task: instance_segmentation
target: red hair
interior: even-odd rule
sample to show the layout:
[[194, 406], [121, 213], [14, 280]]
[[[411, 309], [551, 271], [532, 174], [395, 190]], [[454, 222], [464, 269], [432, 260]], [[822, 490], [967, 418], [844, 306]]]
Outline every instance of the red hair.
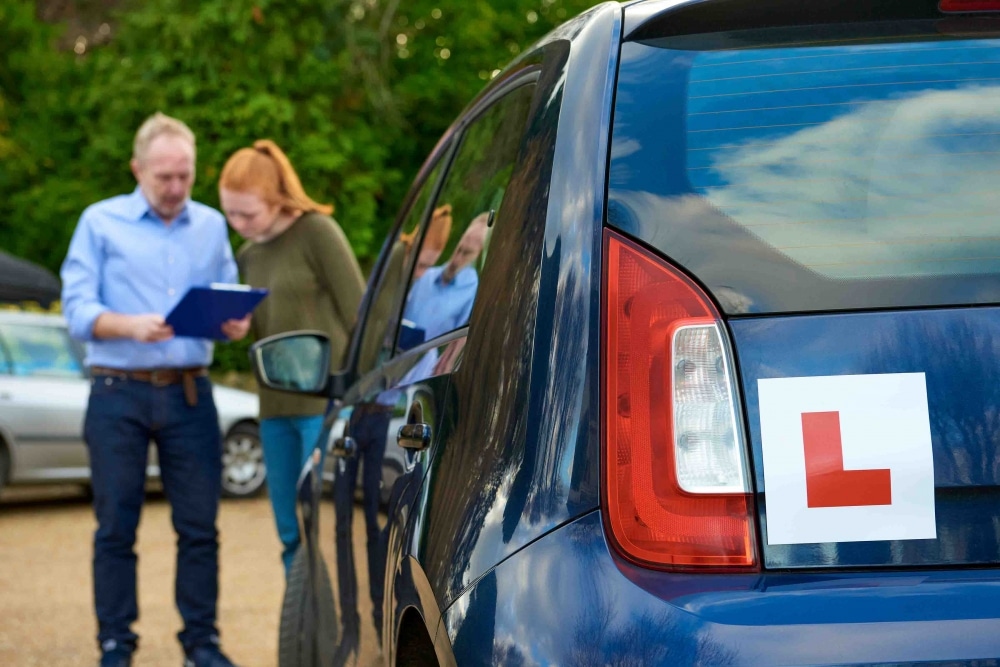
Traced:
[[[434, 209], [424, 238], [423, 247], [443, 251], [450, 236], [452, 224], [452, 204], [445, 204]], [[412, 232], [400, 234], [400, 239], [408, 248], [412, 246], [418, 230], [413, 230]]]
[[237, 192], [254, 192], [270, 204], [305, 212], [317, 212], [329, 215], [334, 211], [333, 206], [318, 203], [307, 195], [296, 172], [285, 154], [273, 141], [265, 139], [254, 142], [253, 147], [239, 149], [226, 162], [220, 174], [219, 188]]

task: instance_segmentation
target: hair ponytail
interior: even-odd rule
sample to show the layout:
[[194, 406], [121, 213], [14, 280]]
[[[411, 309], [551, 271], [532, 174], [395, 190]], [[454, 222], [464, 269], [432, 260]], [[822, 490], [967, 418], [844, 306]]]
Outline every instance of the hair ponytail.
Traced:
[[299, 178], [290, 161], [283, 151], [270, 139], [255, 141], [252, 148], [244, 148], [237, 151], [227, 161], [220, 175], [219, 187], [238, 192], [255, 192], [268, 202], [279, 205], [288, 209], [322, 213], [328, 215], [334, 211], [334, 206], [318, 203], [306, 194]]

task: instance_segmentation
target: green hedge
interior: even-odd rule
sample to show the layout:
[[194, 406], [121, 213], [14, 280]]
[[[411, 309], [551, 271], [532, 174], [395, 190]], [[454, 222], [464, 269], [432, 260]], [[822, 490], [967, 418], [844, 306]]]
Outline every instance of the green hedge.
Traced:
[[[185, 120], [198, 135], [198, 168], [194, 198], [217, 207], [216, 179], [229, 153], [259, 138], [272, 138], [288, 152], [309, 191], [317, 200], [331, 202], [364, 268], [369, 266], [419, 164], [449, 123], [494, 73], [526, 46], [566, 18], [595, 3], [590, 0], [368, 0], [312, 2], [297, 0], [150, 0], [127, 2], [107, 20], [112, 32], [105, 43], [79, 54], [56, 45], [74, 42], [63, 27], [39, 22], [32, 1], [6, 0], [0, 7], [0, 248], [58, 271], [79, 214], [90, 203], [135, 187], [128, 165], [134, 131], [143, 119], [157, 109]], [[219, 346], [216, 365], [222, 370], [246, 369], [245, 344]]]

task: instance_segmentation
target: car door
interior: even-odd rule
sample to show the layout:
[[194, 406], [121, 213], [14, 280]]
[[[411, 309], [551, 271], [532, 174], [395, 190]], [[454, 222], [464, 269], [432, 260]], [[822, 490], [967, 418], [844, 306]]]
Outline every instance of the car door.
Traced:
[[384, 576], [384, 534], [387, 501], [397, 481], [414, 466], [395, 439], [414, 392], [389, 386], [386, 366], [392, 359], [399, 317], [411, 275], [434, 258], [420, 252], [428, 231], [423, 222], [433, 218], [432, 236], [449, 223], [446, 217], [432, 211], [430, 204], [452, 147], [447, 140], [437, 148], [419, 178], [398, 225], [388, 238], [369, 284], [369, 292], [351, 352], [357, 379], [337, 409], [331, 428], [331, 452], [324, 476], [332, 482], [335, 512], [335, 565], [341, 627], [337, 664], [344, 663], [363, 646], [373, 648], [381, 634], [382, 584]]
[[87, 452], [82, 439], [82, 427], [89, 389], [80, 357], [64, 326], [47, 324], [35, 320], [25, 323], [0, 321], [0, 348], [3, 352], [0, 367], [0, 427], [13, 444], [12, 481], [73, 480], [87, 479], [89, 475]]
[[[479, 276], [488, 254], [493, 222], [504, 198], [532, 101], [536, 72], [526, 70], [480, 102], [455, 126], [451, 149], [443, 151], [399, 231], [384, 250], [381, 279], [371, 302], [359, 346], [358, 381], [348, 393], [337, 417], [345, 435], [335, 449], [334, 499], [337, 510], [337, 564], [342, 627], [341, 658], [345, 658], [360, 646], [382, 645], [382, 634], [389, 633], [386, 644], [391, 649], [401, 614], [412, 607], [428, 615], [428, 627], [434, 628], [441, 610], [425, 578], [411, 569], [409, 538], [422, 484], [449, 398], [451, 375], [461, 362], [469, 320], [478, 290]], [[368, 591], [359, 586], [361, 568], [367, 571]], [[360, 498], [361, 511], [351, 504]], [[364, 530], [355, 523], [364, 520]]]
[[[526, 67], [485, 96], [460, 123], [460, 133], [454, 154], [432, 206], [433, 211], [447, 210], [452, 218], [450, 234], [435, 264], [413, 272], [403, 309], [391, 361], [383, 367], [387, 387], [405, 397], [405, 419], [394, 437], [407, 453], [407, 471], [392, 491], [385, 540], [386, 567], [385, 580], [386, 617], [383, 628], [391, 640], [386, 647], [392, 661], [404, 619], [421, 618], [428, 635], [432, 635], [440, 618], [444, 603], [424, 569], [430, 555], [423, 540], [426, 489], [437, 472], [442, 444], [453, 432], [455, 398], [452, 378], [462, 364], [473, 309], [495, 307], [496, 303], [477, 304], [484, 268], [488, 265], [497, 231], [496, 223], [506, 200], [507, 189], [523, 146], [524, 131], [536, 99], [537, 69]], [[465, 450], [470, 462], [475, 461], [478, 442], [469, 441]], [[430, 219], [422, 250], [428, 250], [434, 218]], [[403, 654], [395, 658], [404, 663], [410, 658]]]

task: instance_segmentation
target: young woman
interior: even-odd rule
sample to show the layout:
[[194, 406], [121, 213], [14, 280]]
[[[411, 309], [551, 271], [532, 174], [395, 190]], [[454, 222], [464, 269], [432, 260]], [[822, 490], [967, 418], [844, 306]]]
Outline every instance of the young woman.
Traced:
[[[257, 339], [300, 328], [324, 331], [330, 336], [333, 368], [341, 366], [364, 288], [360, 267], [341, 228], [330, 216], [334, 207], [317, 203], [306, 194], [290, 161], [277, 145], [266, 139], [235, 152], [224, 165], [219, 182], [221, 206], [232, 228], [247, 240], [236, 254], [242, 280], [251, 286], [269, 288], [269, 295], [253, 312], [250, 328]], [[280, 539], [284, 548], [282, 556], [287, 576], [300, 541], [295, 505], [297, 478], [320, 436], [326, 400], [310, 399], [260, 388], [260, 430], [268, 476], [268, 487]]]

